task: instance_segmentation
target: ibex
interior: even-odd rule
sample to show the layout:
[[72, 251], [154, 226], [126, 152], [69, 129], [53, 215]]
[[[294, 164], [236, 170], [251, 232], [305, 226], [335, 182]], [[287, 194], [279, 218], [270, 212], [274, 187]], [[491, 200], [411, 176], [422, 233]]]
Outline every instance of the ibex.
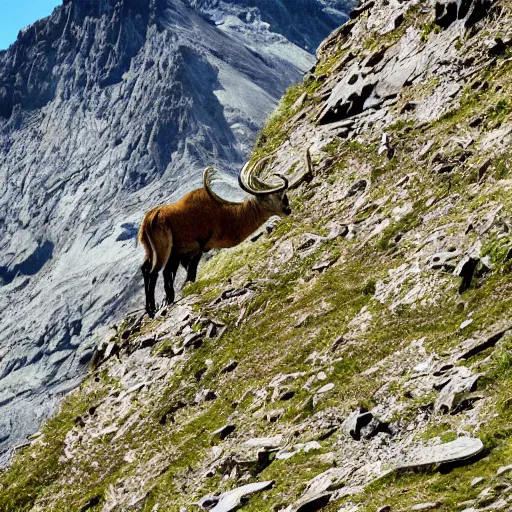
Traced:
[[251, 166], [247, 162], [239, 176], [239, 186], [252, 197], [241, 203], [233, 203], [222, 199], [211, 189], [212, 167], [206, 168], [203, 175], [203, 188], [192, 191], [175, 203], [157, 207], [145, 214], [138, 234], [139, 240], [144, 247], [146, 256], [141, 268], [144, 280], [147, 313], [151, 318], [156, 314], [155, 289], [159, 271], [163, 269], [164, 285], [167, 303], [171, 304], [174, 300], [174, 280], [180, 262], [187, 270], [187, 281], [195, 281], [198, 264], [203, 253], [213, 248], [228, 248], [238, 245], [272, 216], [290, 215], [291, 211], [287, 194], [288, 180], [280, 174], [273, 174], [279, 181], [278, 185], [261, 180], [255, 173], [273, 156], [267, 156]]

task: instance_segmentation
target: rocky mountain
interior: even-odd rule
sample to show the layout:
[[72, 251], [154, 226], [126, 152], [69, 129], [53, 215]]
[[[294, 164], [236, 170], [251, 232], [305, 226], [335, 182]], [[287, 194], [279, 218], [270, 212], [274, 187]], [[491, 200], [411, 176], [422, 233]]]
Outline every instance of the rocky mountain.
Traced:
[[252, 0], [186, 0], [188, 4], [205, 15], [223, 30], [240, 35], [244, 33], [249, 36], [249, 40], [252, 44], [263, 35], [263, 39], [268, 42], [267, 28], [280, 27], [278, 32], [288, 40], [308, 51], [313, 51], [324, 38], [326, 33], [332, 30], [333, 20], [340, 24], [346, 20], [351, 8], [356, 3], [343, 0], [270, 0], [256, 2]]
[[[10, 49], [0, 52], [0, 395], [0, 451], [4, 451], [38, 428], [40, 422], [67, 391], [78, 383], [97, 343], [107, 329], [108, 322], [140, 307], [142, 286], [138, 271], [142, 253], [133, 246], [142, 213], [159, 203], [169, 202], [199, 184], [203, 167], [211, 163], [232, 174], [242, 164], [266, 118], [288, 85], [296, 81], [315, 61], [310, 51], [339, 23], [341, 3], [315, 0], [269, 2], [265, 1], [189, 2], [182, 0], [66, 0], [51, 16], [24, 29]], [[300, 11], [300, 33], [291, 29]]]
[[[512, 349], [511, 282], [512, 231], [510, 145], [512, 141], [512, 5], [508, 0], [428, 1], [373, 0], [356, 8], [348, 21], [319, 46], [317, 64], [304, 80], [289, 90], [259, 136], [252, 159], [276, 151], [272, 167], [301, 182], [290, 194], [293, 216], [269, 224], [240, 246], [220, 252], [202, 266], [198, 282], [185, 288], [183, 299], [151, 320], [140, 314], [129, 315], [99, 346], [88, 376], [66, 399], [57, 414], [15, 454], [9, 470], [0, 475], [0, 509], [8, 511], [130, 510], [186, 512], [195, 510], [261, 512], [508, 511], [512, 509], [511, 422]], [[310, 148], [313, 173], [304, 173], [304, 148]]]

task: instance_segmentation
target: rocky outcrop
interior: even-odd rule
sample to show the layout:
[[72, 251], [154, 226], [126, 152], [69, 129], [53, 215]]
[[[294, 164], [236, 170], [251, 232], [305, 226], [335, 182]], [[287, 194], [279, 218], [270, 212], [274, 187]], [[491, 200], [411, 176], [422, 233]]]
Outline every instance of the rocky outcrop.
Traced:
[[[96, 336], [107, 329], [108, 322], [140, 305], [139, 252], [133, 245], [143, 212], [160, 203], [169, 202], [200, 182], [202, 168], [209, 163], [232, 173], [240, 166], [265, 119], [282, 94], [313, 63], [313, 56], [286, 38], [289, 25], [283, 21], [296, 15], [291, 2], [276, 5], [261, 1], [248, 8], [244, 2], [212, 3], [205, 14], [205, 6], [176, 0], [65, 1], [51, 16], [21, 31], [17, 41], [6, 51], [0, 52], [0, 264], [0, 409], [5, 434], [0, 442], [2, 450], [32, 432], [65, 392], [77, 383], [91, 357]], [[338, 20], [323, 12], [324, 4], [310, 0], [311, 17], [302, 22], [311, 26], [310, 46], [333, 29]], [[252, 18], [231, 23], [231, 10], [251, 12]], [[271, 24], [257, 20], [275, 15]]]

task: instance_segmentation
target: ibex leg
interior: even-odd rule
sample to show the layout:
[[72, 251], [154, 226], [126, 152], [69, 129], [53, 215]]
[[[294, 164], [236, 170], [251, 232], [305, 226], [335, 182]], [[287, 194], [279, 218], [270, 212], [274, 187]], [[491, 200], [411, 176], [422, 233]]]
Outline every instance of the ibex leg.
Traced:
[[173, 304], [175, 296], [174, 289], [174, 279], [175, 279], [180, 260], [178, 256], [172, 252], [168, 260], [163, 272], [164, 284], [165, 291], [167, 304]]
[[149, 273], [148, 286], [147, 303], [146, 310], [149, 316], [152, 318], [155, 316], [156, 310], [155, 293], [155, 289], [158, 277], [158, 271], [154, 271]]
[[186, 282], [195, 282], [197, 275], [197, 268], [200, 260], [202, 256], [202, 252], [199, 252], [199, 253], [193, 256], [190, 260], [187, 267], [187, 275]]
[[197, 275], [197, 268], [200, 260], [204, 252], [204, 250], [208, 242], [212, 235], [211, 233], [209, 238], [204, 240], [199, 240], [199, 249], [198, 253], [194, 254], [191, 258], [187, 267], [187, 277], [186, 282], [195, 282]]
[[146, 304], [146, 312], [150, 313], [151, 308], [150, 306], [149, 285], [151, 269], [151, 261], [148, 259], [146, 259], [141, 267], [141, 269], [144, 281], [144, 285]]

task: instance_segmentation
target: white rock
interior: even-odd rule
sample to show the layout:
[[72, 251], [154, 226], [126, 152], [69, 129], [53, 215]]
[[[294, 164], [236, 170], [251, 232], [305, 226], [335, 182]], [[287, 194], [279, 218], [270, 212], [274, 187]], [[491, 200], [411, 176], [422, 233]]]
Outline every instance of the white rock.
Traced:
[[499, 476], [512, 471], [512, 465], [507, 465], [509, 466], [503, 466], [498, 469], [496, 475]]
[[267, 481], [263, 482], [250, 484], [229, 491], [220, 495], [217, 505], [212, 508], [210, 512], [229, 512], [239, 507], [244, 497], [254, 493], [260, 492], [263, 490], [269, 489], [273, 485], [274, 481]]
[[328, 383], [315, 392], [318, 394], [322, 394], [330, 391], [335, 388], [335, 385], [332, 383]]
[[474, 320], [471, 318], [468, 319], [462, 322], [459, 328], [461, 330], [465, 329], [467, 327], [471, 324], [472, 324]]
[[415, 505], [409, 509], [411, 512], [414, 511], [414, 512], [418, 511], [433, 510], [439, 508], [441, 504], [438, 502], [430, 502], [426, 503], [422, 503]]
[[272, 437], [266, 437], [249, 439], [243, 443], [244, 446], [256, 448], [277, 448], [282, 445], [283, 441], [283, 435], [277, 435]]

